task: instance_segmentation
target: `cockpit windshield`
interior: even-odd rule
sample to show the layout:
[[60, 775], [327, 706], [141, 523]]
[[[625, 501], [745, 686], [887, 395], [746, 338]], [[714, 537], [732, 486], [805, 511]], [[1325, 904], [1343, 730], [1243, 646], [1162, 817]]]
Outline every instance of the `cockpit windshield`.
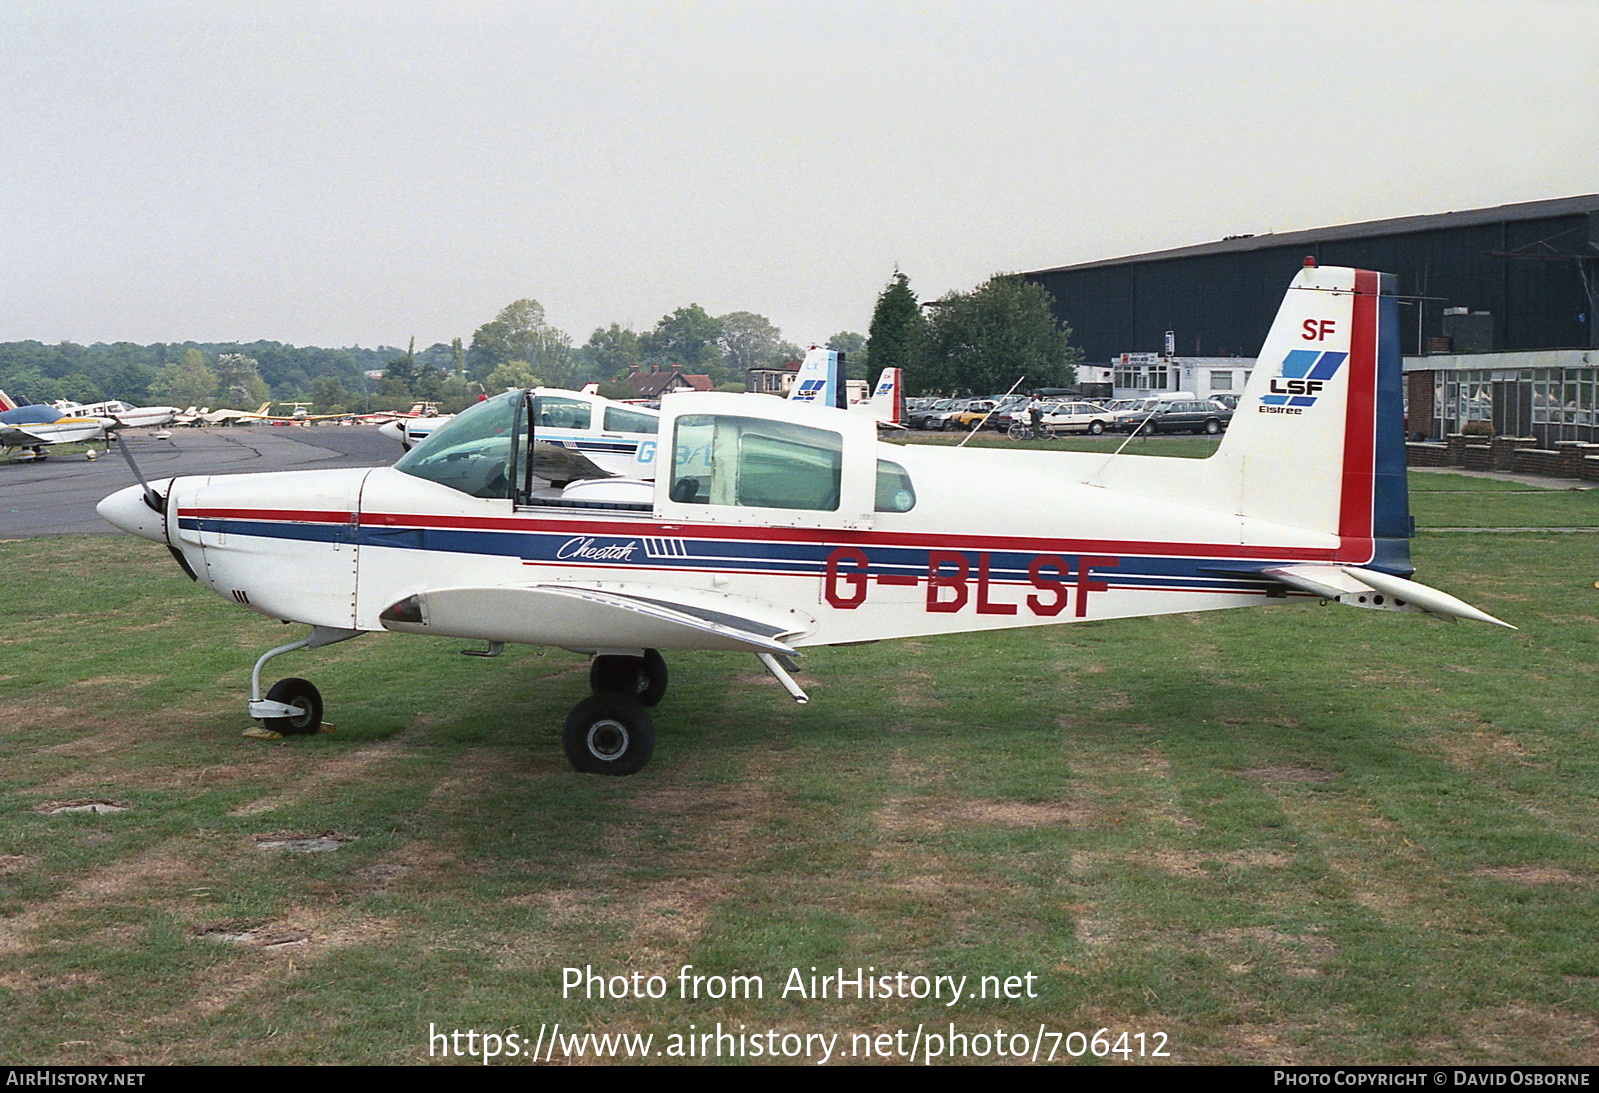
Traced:
[[393, 465], [402, 472], [452, 488], [475, 497], [495, 499], [511, 497], [510, 463], [519, 402], [524, 392], [514, 389], [480, 403], [458, 415]]

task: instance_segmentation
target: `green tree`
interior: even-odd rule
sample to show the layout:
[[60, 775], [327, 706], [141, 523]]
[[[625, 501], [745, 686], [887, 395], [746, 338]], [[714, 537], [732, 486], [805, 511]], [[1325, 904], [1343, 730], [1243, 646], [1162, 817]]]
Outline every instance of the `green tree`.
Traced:
[[414, 394], [420, 372], [412, 354], [407, 353], [390, 360], [385, 367], [383, 380], [385, 393], [398, 397], [405, 397]]
[[224, 353], [218, 357], [216, 372], [219, 399], [240, 408], [249, 409], [269, 400], [271, 396], [267, 385], [259, 374], [257, 361], [253, 358], [237, 353]]
[[950, 293], [936, 301], [927, 325], [926, 347], [923, 353], [924, 375], [938, 378], [942, 390], [990, 394], [1004, 392], [1025, 376], [1023, 387], [1068, 386], [1075, 378], [1075, 365], [1082, 353], [1069, 345], [1069, 331], [1055, 320], [1047, 291], [1015, 274], [996, 275], [969, 293]]
[[314, 405], [314, 412], [320, 414], [345, 412], [351, 407], [355, 400], [337, 379], [332, 377], [323, 377], [315, 382], [312, 391], [312, 401]]
[[101, 389], [89, 375], [83, 372], [73, 372], [54, 380], [50, 385], [54, 398], [86, 403], [102, 401], [106, 397]]
[[205, 362], [203, 354], [196, 348], [185, 349], [180, 361], [161, 367], [148, 389], [153, 400], [181, 408], [210, 404], [217, 391], [217, 375]]
[[547, 323], [543, 306], [536, 300], [530, 298], [515, 301], [502, 309], [494, 320], [479, 327], [475, 333], [466, 359], [471, 378], [483, 380], [498, 366], [513, 361], [524, 362], [554, 383], [566, 382], [574, 364], [571, 337]]
[[874, 368], [898, 367], [902, 369], [907, 393], [930, 393], [943, 391], [942, 381], [946, 378], [923, 374], [918, 358], [925, 340], [927, 324], [905, 274], [897, 270], [877, 300], [868, 331], [867, 354]]
[[592, 374], [603, 380], [618, 381], [624, 379], [633, 368], [641, 364], [643, 360], [640, 334], [613, 322], [608, 328], [595, 328], [584, 348], [590, 362]]
[[784, 340], [780, 330], [763, 316], [748, 311], [738, 311], [716, 318], [722, 329], [718, 340], [724, 364], [732, 374], [732, 378], [741, 382], [746, 381], [748, 371], [753, 368], [775, 366], [798, 356], [798, 347]]
[[544, 383], [535, 373], [530, 362], [518, 360], [512, 360], [499, 365], [485, 378], [484, 387], [491, 396], [509, 388], [520, 388], [540, 386]]
[[641, 348], [646, 362], [660, 364], [679, 364], [686, 372], [711, 374], [718, 381], [734, 378], [723, 363], [720, 349], [721, 323], [696, 303], [663, 317], [651, 331], [641, 337]]

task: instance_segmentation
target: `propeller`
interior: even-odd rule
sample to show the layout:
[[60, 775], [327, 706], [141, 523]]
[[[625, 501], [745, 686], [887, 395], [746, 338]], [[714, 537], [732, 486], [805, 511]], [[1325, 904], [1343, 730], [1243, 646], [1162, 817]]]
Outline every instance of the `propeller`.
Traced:
[[144, 502], [153, 511], [161, 514], [165, 513], [165, 498], [153, 490], [137, 466], [130, 449], [118, 430], [112, 428], [110, 435], [120, 449], [142, 490]]

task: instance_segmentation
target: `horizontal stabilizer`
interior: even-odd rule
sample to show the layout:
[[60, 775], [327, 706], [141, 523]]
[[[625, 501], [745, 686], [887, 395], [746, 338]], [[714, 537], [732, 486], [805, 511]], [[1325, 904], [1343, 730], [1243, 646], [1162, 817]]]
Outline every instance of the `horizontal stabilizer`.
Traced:
[[1512, 629], [1516, 628], [1446, 593], [1407, 579], [1365, 568], [1333, 565], [1295, 565], [1266, 568], [1259, 572], [1295, 589], [1356, 606], [1393, 610], [1414, 610], [1445, 617], [1484, 622]]
[[559, 584], [438, 589], [412, 595], [386, 609], [380, 617], [385, 628], [394, 631], [583, 649], [634, 647], [641, 648], [718, 650], [791, 655], [796, 651], [778, 639], [785, 631], [766, 622], [662, 599]]
[[1492, 616], [1448, 594], [1410, 580], [1371, 570], [1349, 567], [1346, 572], [1379, 593], [1402, 600], [1433, 614], [1484, 622], [1512, 629], [1517, 628]]

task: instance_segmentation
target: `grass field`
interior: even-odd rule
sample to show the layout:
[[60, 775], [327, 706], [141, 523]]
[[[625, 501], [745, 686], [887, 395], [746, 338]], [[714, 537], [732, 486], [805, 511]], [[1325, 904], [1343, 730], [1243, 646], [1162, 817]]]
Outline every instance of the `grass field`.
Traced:
[[[556, 738], [561, 717], [586, 688], [586, 662], [570, 653], [514, 650], [498, 661], [457, 656], [458, 642], [375, 636], [273, 664], [318, 681], [336, 733], [269, 743], [240, 736], [251, 661], [291, 633], [188, 583], [159, 548], [135, 539], [58, 539], [0, 543], [0, 1013], [0, 1060], [9, 1063], [397, 1063], [441, 1061], [428, 1029], [537, 1037], [545, 1031], [654, 1035], [650, 1061], [670, 1061], [686, 1033], [837, 1034], [832, 1059], [935, 1031], [967, 1034], [966, 1054], [1042, 1040], [1041, 1058], [1121, 1045], [1112, 1063], [1164, 1048], [1169, 1063], [1592, 1063], [1599, 1055], [1599, 587], [1599, 538], [1583, 532], [1439, 532], [1428, 527], [1593, 527], [1598, 494], [1563, 490], [1532, 494], [1463, 476], [1413, 474], [1418, 576], [1522, 627], [1519, 631], [1306, 605], [818, 650], [805, 662], [811, 705], [796, 708], [748, 656], [678, 655], [653, 764], [634, 779], [580, 777], [566, 767]], [[970, 977], [962, 1000], [782, 997], [790, 971]], [[662, 999], [562, 997], [565, 967], [664, 978]], [[680, 967], [760, 982], [764, 998], [681, 998]], [[971, 998], [981, 976], [1013, 977], [1013, 998]], [[294, 853], [269, 840], [316, 834], [337, 849]], [[55, 812], [95, 801], [123, 812]]]

